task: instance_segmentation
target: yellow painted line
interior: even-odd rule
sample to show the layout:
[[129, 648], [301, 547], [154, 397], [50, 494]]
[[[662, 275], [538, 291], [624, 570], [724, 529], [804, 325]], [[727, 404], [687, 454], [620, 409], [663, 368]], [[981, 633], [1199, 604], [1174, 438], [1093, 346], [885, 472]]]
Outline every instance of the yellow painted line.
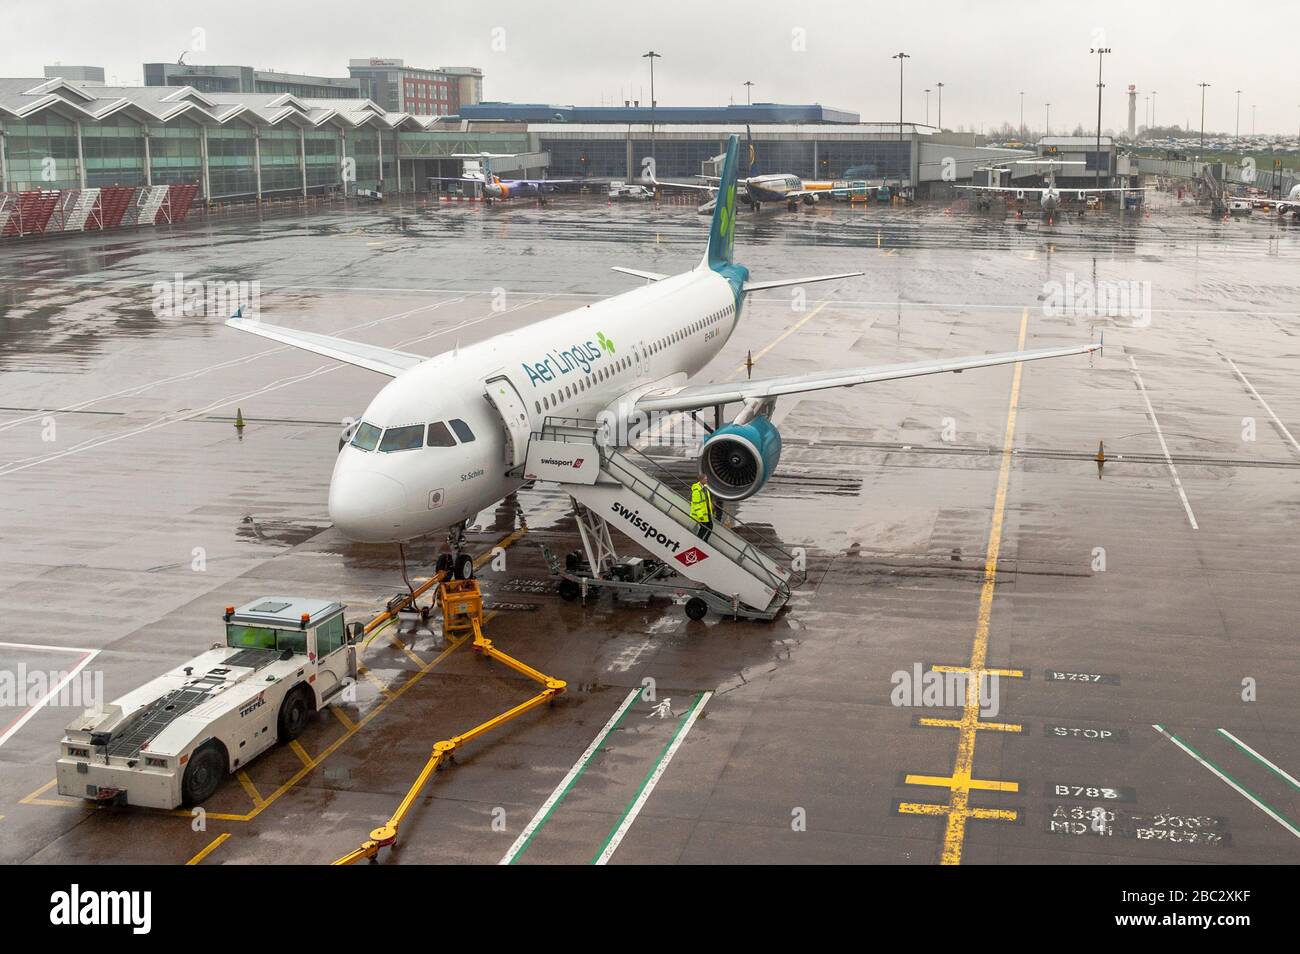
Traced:
[[[943, 719], [928, 717], [924, 717], [918, 720], [919, 724], [928, 727], [962, 728], [965, 724], [962, 719]], [[980, 721], [974, 726], [978, 730], [985, 730], [1009, 732], [1023, 732], [1023, 726], [1019, 724], [988, 722]]]
[[[804, 325], [815, 317], [823, 309], [828, 305], [830, 301], [823, 301], [810, 312], [758, 352], [752, 356], [752, 362], [755, 363], [788, 337], [796, 332]], [[736, 374], [744, 370], [746, 366], [745, 362], [741, 362], [732, 373]]]
[[[57, 784], [57, 779], [51, 779], [50, 781], [19, 801], [19, 804], [35, 804], [38, 798], [51, 788]], [[56, 804], [64, 804], [62, 801]]]
[[263, 801], [262, 797], [253, 783], [245, 770], [240, 770], [236, 774], [238, 780], [248, 795], [255, 806], [259, 804]]
[[[989, 634], [1010, 477], [1023, 364], [1017, 363], [1014, 368], [993, 512], [986, 554], [976, 629], [969, 666], [963, 670], [980, 677], [966, 680], [966, 698], [961, 717], [955, 720], [921, 719], [920, 724], [956, 728], [959, 733], [954, 769], [944, 787], [951, 787], [947, 805], [926, 805], [919, 803], [900, 803], [898, 810], [902, 813], [947, 816], [940, 864], [956, 865], [961, 863], [968, 818], [1016, 820], [1017, 811], [974, 808], [970, 806], [970, 790], [988, 787], [973, 778], [975, 747], [979, 729], [1020, 732], [1022, 727], [1004, 723], [982, 723], [980, 719], [982, 675], [990, 671], [987, 666]], [[1022, 311], [1017, 350], [1024, 350], [1029, 312], [1027, 307]], [[944, 667], [943, 671], [953, 671], [953, 667]]]
[[393, 644], [418, 666], [424, 666], [425, 662], [413, 651], [395, 634], [391, 634], [390, 639]]
[[367, 666], [359, 666], [358, 669], [359, 674], [366, 678], [386, 697], [390, 700], [394, 697], [394, 693], [389, 686], [372, 673]]
[[[985, 668], [980, 671], [980, 676], [987, 675], [997, 675], [1002, 677], [1017, 678], [1022, 678], [1024, 674], [1023, 670], [1011, 669]], [[972, 672], [969, 666], [963, 666], [936, 665], [932, 667], [932, 671], [939, 672]]]
[[973, 789], [1008, 792], [1019, 792], [1018, 783], [1007, 781], [985, 780], [972, 779], [960, 780], [949, 777], [918, 775], [906, 775], [904, 781], [908, 784], [952, 788], [962, 783]]
[[315, 764], [301, 744], [296, 740], [290, 740], [289, 747], [299, 759], [305, 767], [310, 767]]
[[230, 833], [226, 832], [219, 835], [199, 852], [186, 862], [187, 866], [197, 865], [201, 862], [218, 847], [230, 838]]
[[328, 708], [345, 729], [350, 730], [355, 727], [355, 724], [338, 706], [332, 705]]

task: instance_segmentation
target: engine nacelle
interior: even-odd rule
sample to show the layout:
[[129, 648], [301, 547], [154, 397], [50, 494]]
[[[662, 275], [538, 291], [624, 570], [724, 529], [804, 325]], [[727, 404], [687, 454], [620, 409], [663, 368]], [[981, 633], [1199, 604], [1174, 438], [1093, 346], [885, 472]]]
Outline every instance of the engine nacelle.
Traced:
[[732, 424], [716, 429], [704, 444], [699, 460], [699, 473], [707, 479], [709, 489], [715, 497], [725, 500], [743, 500], [758, 492], [772, 475], [780, 460], [782, 444], [778, 430], [767, 417], [756, 417], [744, 424]]

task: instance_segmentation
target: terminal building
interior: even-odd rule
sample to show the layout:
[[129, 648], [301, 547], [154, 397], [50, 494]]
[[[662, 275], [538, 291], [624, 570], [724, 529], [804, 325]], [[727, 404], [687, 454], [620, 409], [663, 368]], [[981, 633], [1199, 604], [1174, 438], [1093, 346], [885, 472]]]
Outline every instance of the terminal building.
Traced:
[[[147, 63], [143, 65], [145, 86], [189, 87], [207, 93], [287, 93], [299, 97], [362, 98], [362, 84], [353, 77], [339, 78], [259, 70], [246, 66], [214, 65], [189, 65], [181, 63]], [[76, 81], [76, 76], [57, 74], [71, 81]]]
[[[390, 109], [368, 96], [304, 96], [289, 92], [175, 85], [109, 86], [57, 77], [0, 79], [0, 193], [169, 184], [196, 184], [200, 200], [218, 201], [303, 195], [381, 188], [389, 193], [436, 190], [435, 176], [460, 176], [463, 164], [452, 154], [482, 151], [517, 154], [522, 158], [497, 161], [493, 171], [591, 180], [593, 184], [639, 177], [650, 159], [659, 178], [694, 177], [723, 149], [728, 135], [753, 136], [758, 172], [782, 172], [806, 177], [887, 182], [923, 196], [938, 194], [992, 162], [1032, 155], [1024, 150], [985, 147], [974, 138], [911, 123], [863, 123], [855, 114], [816, 105], [761, 104], [718, 107], [571, 107], [461, 102], [454, 117]], [[470, 99], [481, 89], [481, 71], [467, 69], [456, 81]], [[249, 77], [207, 75], [221, 86], [245, 83]], [[290, 74], [262, 74], [262, 83]]]

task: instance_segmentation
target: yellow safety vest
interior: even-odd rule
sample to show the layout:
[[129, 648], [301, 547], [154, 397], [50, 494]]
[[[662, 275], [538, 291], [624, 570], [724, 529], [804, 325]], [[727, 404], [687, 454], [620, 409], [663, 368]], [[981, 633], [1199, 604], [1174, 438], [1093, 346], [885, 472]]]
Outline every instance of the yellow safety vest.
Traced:
[[696, 522], [703, 523], [711, 521], [712, 517], [712, 505], [711, 494], [699, 481], [692, 485], [691, 496], [691, 516]]

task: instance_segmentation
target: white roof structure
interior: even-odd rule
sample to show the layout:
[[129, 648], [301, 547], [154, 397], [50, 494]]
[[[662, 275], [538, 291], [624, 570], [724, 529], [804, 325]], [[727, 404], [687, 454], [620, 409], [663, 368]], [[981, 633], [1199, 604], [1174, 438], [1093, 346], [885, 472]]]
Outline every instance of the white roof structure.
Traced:
[[166, 123], [182, 116], [198, 124], [220, 126], [236, 121], [251, 125], [276, 126], [284, 123], [309, 128], [330, 124], [341, 128], [374, 127], [386, 129], [426, 130], [437, 124], [439, 116], [417, 117], [407, 113], [389, 113], [370, 99], [310, 99], [287, 94], [202, 92], [190, 86], [174, 87], [150, 86], [109, 87], [57, 78], [0, 78], [0, 121], [32, 119], [50, 110], [66, 119], [102, 121], [121, 113], [138, 122]]

